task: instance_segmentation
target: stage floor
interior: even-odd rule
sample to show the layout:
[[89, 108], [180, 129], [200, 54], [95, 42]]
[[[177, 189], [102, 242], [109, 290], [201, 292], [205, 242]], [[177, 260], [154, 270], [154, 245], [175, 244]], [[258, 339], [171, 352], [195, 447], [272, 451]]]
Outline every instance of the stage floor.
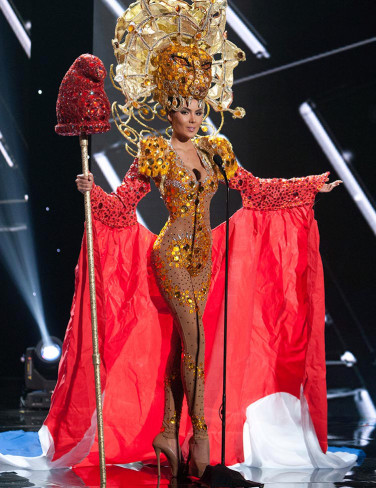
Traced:
[[[364, 458], [359, 464], [346, 472], [326, 469], [318, 470], [267, 470], [253, 469], [252, 476], [254, 480], [265, 483], [265, 488], [309, 488], [360, 487], [376, 486], [376, 418], [369, 421], [356, 419], [351, 417], [329, 418], [329, 446], [343, 446], [361, 449], [364, 453]], [[100, 487], [99, 468], [83, 468], [72, 470], [35, 471], [17, 470], [0, 465], [0, 488], [12, 488], [35, 487], [41, 488]], [[26, 431], [37, 431], [43, 422], [47, 411], [29, 411], [15, 408], [18, 403], [19, 381], [0, 381], [0, 431], [22, 429]], [[158, 487], [157, 466], [145, 466], [135, 463], [131, 469], [119, 466], [107, 466], [107, 488], [121, 487], [134, 488], [144, 486]], [[169, 468], [165, 467], [162, 471], [160, 486], [179, 488], [197, 487], [198, 483], [193, 483], [188, 480], [178, 481], [169, 479]]]

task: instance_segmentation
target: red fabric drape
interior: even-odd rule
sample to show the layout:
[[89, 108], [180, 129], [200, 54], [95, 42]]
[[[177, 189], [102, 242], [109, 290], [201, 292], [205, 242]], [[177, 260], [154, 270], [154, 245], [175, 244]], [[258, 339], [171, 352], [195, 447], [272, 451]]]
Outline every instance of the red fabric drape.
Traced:
[[[272, 211], [239, 210], [230, 220], [229, 326], [228, 367], [226, 465], [243, 461], [242, 434], [246, 407], [264, 396], [283, 391], [299, 397], [302, 384], [321, 448], [326, 452], [326, 406], [324, 328], [324, 293], [317, 226], [310, 205]], [[103, 364], [102, 384], [104, 392], [104, 423], [106, 458], [108, 463], [124, 463], [154, 458], [151, 443], [160, 428], [163, 412], [163, 383], [172, 325], [172, 319], [156, 285], [149, 261], [150, 251], [156, 236], [139, 224], [122, 229], [113, 229], [95, 220], [95, 258], [100, 341]], [[76, 287], [59, 372], [59, 377], [50, 412], [45, 422], [53, 438], [55, 450], [54, 460], [70, 452], [88, 431], [95, 408], [95, 394], [92, 361], [89, 290], [85, 247], [83, 245], [76, 270]], [[225, 228], [223, 224], [213, 230], [213, 268], [211, 288], [204, 316], [206, 340], [206, 385], [205, 410], [211, 444], [211, 462], [220, 462], [221, 427], [218, 412], [221, 403]], [[98, 447], [96, 440], [81, 465], [98, 464]], [[181, 427], [181, 440], [187, 437], [191, 429], [185, 407]]]

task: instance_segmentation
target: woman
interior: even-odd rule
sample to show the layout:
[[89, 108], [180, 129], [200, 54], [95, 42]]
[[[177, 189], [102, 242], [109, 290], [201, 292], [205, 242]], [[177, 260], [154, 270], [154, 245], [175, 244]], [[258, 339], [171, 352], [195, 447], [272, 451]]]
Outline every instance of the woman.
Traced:
[[[204, 374], [205, 338], [202, 320], [210, 284], [211, 270], [211, 236], [209, 207], [211, 199], [218, 186], [218, 174], [209, 157], [200, 147], [206, 138], [201, 138], [193, 141], [202, 123], [204, 112], [195, 98], [190, 104], [169, 112], [168, 118], [172, 126], [172, 137], [168, 142], [161, 138], [149, 138], [153, 141], [158, 140], [166, 159], [166, 152], [173, 152], [172, 161], [165, 176], [153, 175], [170, 214], [169, 219], [154, 243], [152, 258], [153, 267], [160, 289], [172, 312], [175, 326], [165, 383], [165, 406], [162, 431], [152, 442], [159, 461], [160, 451], [167, 456], [174, 476], [178, 474], [180, 455], [178, 436], [180, 414], [184, 390], [186, 395], [193, 428], [193, 436], [190, 441], [190, 455], [189, 474], [200, 477], [209, 461], [209, 444], [204, 413]], [[329, 184], [325, 183], [326, 175], [284, 181], [300, 191], [313, 185], [313, 191], [328, 192], [340, 184], [339, 180]], [[87, 179], [82, 175], [78, 175], [76, 181], [78, 190], [83, 193], [92, 189], [94, 181], [92, 174]], [[242, 180], [255, 177], [241, 169]], [[142, 147], [138, 158], [142, 161], [147, 150]], [[239, 178], [236, 173], [230, 183], [234, 188]], [[142, 162], [139, 171], [143, 171]]]
[[[318, 249], [318, 232], [312, 209], [316, 191], [330, 191], [341, 182], [326, 184], [327, 174], [294, 179], [259, 179], [237, 165], [231, 146], [223, 137], [195, 137], [201, 124], [203, 131], [209, 105], [222, 114], [227, 110], [235, 117], [244, 117], [244, 109], [231, 109], [233, 70], [245, 54], [226, 38], [226, 0], [203, 0], [192, 4], [175, 0], [137, 0], [118, 20], [113, 46], [118, 63], [113, 78], [125, 96], [124, 106], [113, 105], [114, 120], [127, 142], [128, 151], [138, 142], [138, 155], [115, 194], [109, 195], [93, 183], [92, 175], [86, 180], [79, 174], [76, 184], [81, 192], [91, 190], [95, 258], [99, 340], [102, 362], [103, 412], [107, 463], [120, 464], [150, 459], [152, 441], [164, 407], [160, 392], [165, 370], [165, 398], [162, 431], [152, 442], [159, 459], [160, 451], [168, 457], [174, 475], [178, 474], [180, 458], [178, 432], [189, 437], [191, 429], [181, 408], [184, 390], [194, 434], [189, 443], [191, 474], [199, 476], [209, 461], [209, 439], [212, 463], [220, 460], [220, 417], [221, 340], [224, 238], [223, 225], [211, 231], [209, 223], [209, 203], [222, 177], [212, 158], [219, 153], [232, 188], [240, 190], [244, 206], [230, 220], [230, 286], [229, 315], [236, 320], [228, 346], [228, 385], [227, 398], [226, 465], [247, 461], [249, 466], [270, 467], [274, 452], [287, 452], [284, 442], [277, 450], [275, 435], [267, 439], [265, 452], [259, 448], [260, 414], [277, 399], [278, 419], [281, 405], [292, 406], [299, 435], [305, 428], [319, 460], [312, 463], [311, 450], [306, 449], [306, 436], [300, 435], [300, 448], [293, 442], [286, 460], [296, 466], [330, 467], [341, 460], [327, 461], [325, 362], [323, 334], [324, 314], [322, 269]], [[98, 463], [95, 429], [96, 411], [92, 369], [90, 307], [86, 253], [83, 245], [76, 271], [75, 292], [50, 412], [38, 434], [41, 453], [29, 458], [7, 455], [6, 462], [37, 470]], [[158, 238], [136, 221], [136, 203], [150, 190], [149, 177], [155, 181], [171, 216]], [[144, 138], [154, 131], [148, 126], [155, 117], [170, 121], [173, 131], [170, 142], [157, 135]], [[268, 427], [277, 411], [268, 408]], [[205, 315], [205, 338], [202, 317], [208, 299]], [[301, 420], [299, 412], [305, 413], [305, 426]], [[204, 413], [204, 367], [206, 376]], [[239, 341], [238, 322], [242, 327]], [[282, 428], [282, 442], [287, 438]], [[273, 465], [282, 466], [277, 458]]]

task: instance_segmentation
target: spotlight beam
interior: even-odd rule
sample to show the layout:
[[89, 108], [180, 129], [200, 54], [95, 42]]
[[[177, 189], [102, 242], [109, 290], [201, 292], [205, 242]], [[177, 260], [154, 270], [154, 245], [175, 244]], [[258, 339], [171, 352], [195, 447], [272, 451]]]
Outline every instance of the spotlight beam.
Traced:
[[17, 232], [27, 230], [27, 226], [25, 225], [16, 225], [14, 226], [0, 226], [0, 232]]
[[[28, 205], [21, 205], [15, 202], [25, 203], [28, 199], [24, 186], [24, 182], [19, 171], [5, 171], [0, 180], [0, 194], [2, 198], [0, 208], [0, 257], [23, 298], [40, 330], [43, 341], [49, 344], [49, 335], [47, 330], [41, 295], [41, 290], [36, 260], [34, 241], [31, 230], [29, 210]], [[10, 159], [3, 137], [0, 131], [0, 151], [2, 147]], [[23, 200], [12, 198], [12, 195], [25, 195]], [[12, 159], [12, 166], [16, 169], [16, 166]]]
[[14, 162], [10, 155], [9, 154], [7, 149], [6, 148], [4, 138], [1, 132], [0, 133], [0, 151], [9, 167], [13, 168], [14, 166]]
[[307, 126], [341, 179], [342, 179], [346, 188], [374, 233], [376, 236], [376, 212], [370, 201], [350, 170], [345, 160], [331, 138], [317, 115], [309, 103], [305, 102], [299, 106], [299, 112]]
[[265, 47], [259, 40], [246, 24], [238, 15], [233, 8], [228, 5], [226, 18], [228, 23], [234, 31], [242, 40], [253, 53], [258, 58], [270, 58], [270, 54]]
[[8, 22], [14, 33], [18, 39], [26, 54], [30, 58], [31, 56], [31, 40], [26, 31], [23, 25], [8, 0], [0, 0], [0, 8]]
[[27, 203], [27, 199], [11, 199], [7, 200], [0, 200], [0, 205], [3, 204], [8, 204], [23, 203]]
[[371, 38], [367, 39], [354, 43], [345, 46], [312, 56], [293, 62], [274, 68], [257, 73], [234, 80], [234, 85], [236, 85], [266, 76], [270, 75], [287, 70], [293, 68], [334, 55], [367, 45], [376, 42], [376, 36]]
[[118, 1], [114, 0], [102, 0], [103, 2], [116, 17], [121, 17], [125, 10], [125, 6], [124, 8]]

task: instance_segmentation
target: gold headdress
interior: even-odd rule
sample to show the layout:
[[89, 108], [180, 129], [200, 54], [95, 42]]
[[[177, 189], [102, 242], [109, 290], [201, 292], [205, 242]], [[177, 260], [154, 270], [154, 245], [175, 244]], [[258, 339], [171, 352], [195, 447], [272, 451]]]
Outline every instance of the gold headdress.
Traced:
[[[146, 133], [155, 133], [155, 130], [147, 125], [156, 116], [166, 121], [168, 111], [177, 108], [183, 103], [189, 104], [192, 99], [206, 102], [206, 118], [211, 107], [218, 112], [228, 111], [240, 118], [246, 114], [243, 108], [230, 109], [232, 98], [233, 70], [241, 60], [245, 60], [245, 53], [228, 40], [225, 29], [227, 0], [196, 0], [191, 4], [181, 0], [139, 0], [130, 6], [118, 20], [113, 41], [114, 52], [117, 60], [116, 74], [111, 66], [111, 76], [115, 87], [122, 91], [125, 96], [125, 105], [113, 104], [112, 109], [117, 127], [127, 140], [126, 149], [132, 154], [137, 153], [129, 144], [134, 147]], [[143, 127], [139, 134], [131, 125], [132, 119]]]

